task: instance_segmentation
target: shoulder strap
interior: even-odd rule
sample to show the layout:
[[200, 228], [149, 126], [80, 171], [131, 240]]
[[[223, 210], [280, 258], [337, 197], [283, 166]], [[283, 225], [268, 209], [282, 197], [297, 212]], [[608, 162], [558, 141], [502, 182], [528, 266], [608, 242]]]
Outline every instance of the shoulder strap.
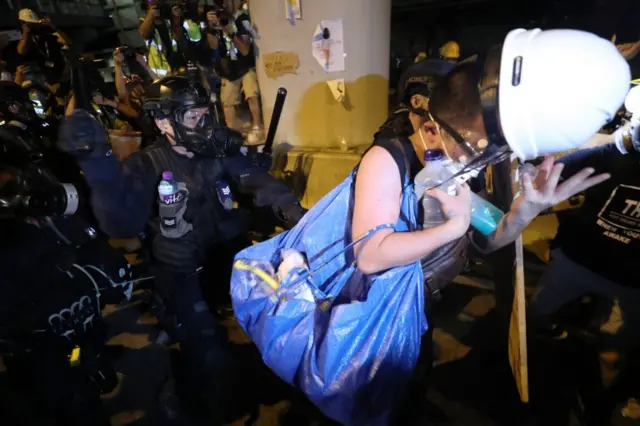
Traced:
[[387, 150], [391, 155], [397, 165], [403, 188], [407, 183], [408, 178], [410, 171], [409, 161], [406, 154], [406, 142], [404, 142], [399, 138], [395, 138], [391, 139], [382, 139], [375, 142], [374, 146], [379, 146]]

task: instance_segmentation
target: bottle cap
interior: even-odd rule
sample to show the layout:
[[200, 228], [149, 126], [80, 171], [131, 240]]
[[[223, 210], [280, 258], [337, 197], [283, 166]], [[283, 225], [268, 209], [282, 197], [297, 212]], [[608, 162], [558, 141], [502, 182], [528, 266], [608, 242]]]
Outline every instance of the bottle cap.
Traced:
[[164, 171], [162, 174], [162, 179], [165, 180], [173, 180], [173, 173], [170, 171]]
[[425, 162], [429, 161], [433, 161], [442, 160], [443, 156], [443, 154], [441, 150], [426, 150], [424, 153], [424, 160]]

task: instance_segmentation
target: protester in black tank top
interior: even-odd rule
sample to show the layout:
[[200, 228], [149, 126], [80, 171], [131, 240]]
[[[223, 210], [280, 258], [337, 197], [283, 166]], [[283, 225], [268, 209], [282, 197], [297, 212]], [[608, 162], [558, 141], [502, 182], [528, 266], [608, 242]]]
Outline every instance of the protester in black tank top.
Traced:
[[[402, 200], [403, 187], [411, 184], [410, 176], [414, 175], [415, 165], [414, 157], [421, 158], [427, 149], [442, 149], [452, 161], [463, 164], [466, 153], [458, 139], [478, 149], [482, 143], [486, 146], [488, 136], [483, 117], [478, 84], [478, 67], [472, 62], [460, 64], [440, 79], [434, 71], [434, 61], [422, 61], [409, 69], [401, 82], [411, 128], [393, 119], [378, 132], [374, 145], [367, 151], [359, 164], [355, 186], [352, 232], [353, 239], [382, 224], [398, 222]], [[447, 248], [460, 246], [455, 242], [465, 240], [470, 226], [471, 192], [467, 184], [457, 186], [457, 195], [451, 196], [437, 189], [429, 191], [429, 195], [439, 199], [445, 222], [431, 228], [408, 232], [396, 232], [392, 229], [381, 230], [355, 248], [357, 266], [364, 274], [374, 274], [425, 259], [436, 259], [423, 268], [429, 278], [452, 280], [456, 275], [446, 278], [439, 268], [449, 262], [464, 258], [463, 254]], [[489, 253], [514, 242], [530, 222], [542, 211], [609, 178], [606, 174], [594, 175], [594, 170], [589, 168], [579, 171], [560, 185], [558, 179], [563, 165], [554, 163], [554, 157], [547, 157], [539, 167], [536, 178], [522, 176], [522, 196], [515, 199], [510, 209], [498, 224], [494, 232], [485, 236], [473, 231], [471, 238], [480, 250]], [[445, 270], [455, 272], [455, 265]], [[399, 136], [393, 129], [400, 130]], [[408, 424], [402, 421], [394, 424]]]
[[[462, 161], [465, 151], [455, 137], [463, 138], [467, 144], [479, 146], [481, 142], [487, 143], [477, 79], [477, 66], [471, 62], [460, 64], [442, 78], [433, 70], [438, 61], [422, 61], [408, 70], [409, 76], [403, 80], [403, 96], [408, 99], [409, 120], [415, 132], [406, 138], [420, 159], [426, 149], [441, 149], [455, 162]], [[470, 191], [467, 185], [461, 185], [456, 196], [450, 196], [436, 189], [429, 193], [439, 200], [446, 220], [439, 226], [414, 232], [395, 233], [391, 230], [381, 231], [356, 248], [358, 266], [364, 273], [371, 274], [414, 262], [434, 253], [442, 247], [465, 236], [470, 225]], [[527, 175], [522, 178], [523, 195], [515, 199], [511, 207], [492, 234], [485, 236], [474, 233], [473, 240], [482, 251], [491, 252], [512, 243], [540, 212], [609, 178], [606, 174], [594, 175], [594, 170], [589, 168], [579, 171], [560, 185], [558, 178], [563, 165], [554, 163], [553, 157], [548, 157], [538, 168], [539, 172], [534, 180]], [[395, 223], [399, 217], [401, 193], [404, 175], [398, 172], [401, 157], [382, 146], [383, 131], [378, 134], [378, 142], [365, 154], [360, 164], [356, 181], [352, 233], [356, 236], [385, 223]], [[406, 156], [405, 142], [395, 143]], [[447, 123], [447, 129], [443, 129], [439, 123]], [[429, 119], [437, 116], [438, 123]], [[421, 83], [415, 89], [413, 83]]]

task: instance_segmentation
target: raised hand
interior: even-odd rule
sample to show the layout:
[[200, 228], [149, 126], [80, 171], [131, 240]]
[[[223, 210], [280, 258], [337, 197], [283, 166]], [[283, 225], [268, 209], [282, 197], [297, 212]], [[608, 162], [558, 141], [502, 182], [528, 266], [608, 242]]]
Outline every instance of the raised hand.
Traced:
[[538, 213], [543, 211], [585, 190], [605, 181], [611, 177], [606, 173], [594, 175], [595, 171], [593, 168], [586, 168], [578, 172], [560, 183], [561, 174], [564, 168], [564, 164], [555, 162], [553, 157], [548, 156], [538, 168], [538, 172], [534, 180], [529, 174], [522, 174], [521, 177], [523, 197], [529, 208]]

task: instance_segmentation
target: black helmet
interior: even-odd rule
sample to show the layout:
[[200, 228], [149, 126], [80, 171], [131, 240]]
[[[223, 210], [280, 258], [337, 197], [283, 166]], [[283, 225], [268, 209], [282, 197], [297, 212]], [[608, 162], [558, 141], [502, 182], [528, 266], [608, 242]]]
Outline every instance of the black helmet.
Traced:
[[[412, 96], [418, 94], [429, 97], [437, 80], [443, 77], [456, 66], [448, 62], [442, 60], [430, 59], [426, 59], [410, 66], [401, 76], [398, 86], [399, 101], [410, 108], [410, 100]], [[413, 111], [417, 113], [422, 113], [419, 111]]]
[[29, 98], [28, 92], [19, 85], [13, 82], [7, 81], [0, 81], [0, 114], [2, 121], [19, 123], [24, 126], [32, 125], [37, 127], [41, 126], [41, 121], [34, 110], [34, 106]]
[[224, 149], [216, 144], [214, 134], [220, 126], [210, 108], [209, 95], [202, 85], [186, 77], [180, 76], [168, 76], [154, 82], [146, 91], [143, 103], [143, 109], [157, 119], [168, 119], [172, 124], [174, 131], [174, 138], [176, 143], [197, 154], [205, 156], [215, 157], [224, 155]]

